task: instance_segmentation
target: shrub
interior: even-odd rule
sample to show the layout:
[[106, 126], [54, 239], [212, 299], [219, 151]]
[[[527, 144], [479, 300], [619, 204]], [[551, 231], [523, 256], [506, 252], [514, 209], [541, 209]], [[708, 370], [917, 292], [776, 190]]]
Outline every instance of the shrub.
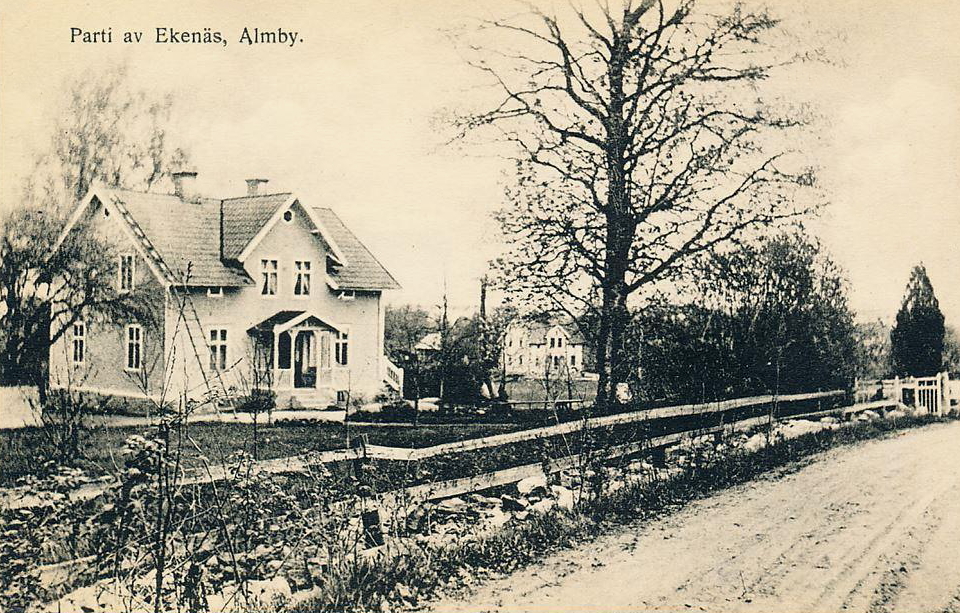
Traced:
[[33, 410], [39, 415], [44, 444], [41, 452], [46, 459], [62, 463], [71, 464], [82, 456], [84, 443], [88, 432], [88, 426], [85, 422], [86, 417], [95, 413], [102, 412], [109, 402], [108, 398], [83, 394], [64, 389], [50, 391], [42, 405], [37, 405], [30, 401]]
[[272, 411], [276, 406], [276, 393], [271, 390], [252, 390], [249, 394], [241, 398], [237, 404], [236, 411], [245, 412], [256, 414]]

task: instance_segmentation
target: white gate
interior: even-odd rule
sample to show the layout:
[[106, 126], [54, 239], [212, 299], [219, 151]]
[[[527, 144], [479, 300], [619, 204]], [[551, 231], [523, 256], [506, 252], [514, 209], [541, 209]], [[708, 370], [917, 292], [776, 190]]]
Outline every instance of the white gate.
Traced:
[[923, 409], [932, 414], [941, 414], [942, 385], [940, 376], [930, 377], [916, 378], [915, 391], [915, 406], [919, 409]]
[[[953, 394], [948, 373], [941, 373], [932, 377], [911, 377], [900, 379], [899, 377], [881, 382], [883, 397], [890, 398], [924, 412], [937, 415], [945, 414], [951, 410]], [[906, 393], [908, 389], [912, 394]]]

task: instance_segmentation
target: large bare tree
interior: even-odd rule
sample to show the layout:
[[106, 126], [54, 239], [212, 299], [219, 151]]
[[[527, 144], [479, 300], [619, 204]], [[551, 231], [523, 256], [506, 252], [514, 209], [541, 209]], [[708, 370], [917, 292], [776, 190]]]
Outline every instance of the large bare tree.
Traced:
[[516, 163], [516, 178], [507, 189], [507, 204], [498, 216], [511, 247], [498, 263], [505, 289], [542, 308], [561, 309], [582, 319], [599, 322], [591, 332], [596, 344], [600, 402], [614, 402], [616, 384], [627, 380], [623, 332], [629, 319], [628, 298], [638, 290], [674, 275], [689, 257], [716, 248], [748, 231], [805, 213], [807, 208], [793, 197], [796, 188], [813, 184], [813, 172], [792, 160], [780, 133], [799, 127], [805, 121], [796, 109], [776, 111], [759, 99], [759, 83], [778, 68], [804, 57], [777, 46], [789, 43], [776, 20], [762, 10], [726, 5], [719, 14], [685, 0], [670, 4], [664, 0], [627, 1], [619, 5], [597, 3], [588, 8], [570, 6], [551, 13], [530, 7], [510, 18], [482, 20], [477, 34], [485, 40], [467, 42], [468, 61], [490, 78], [499, 95], [486, 107], [457, 116], [458, 137], [505, 140]]

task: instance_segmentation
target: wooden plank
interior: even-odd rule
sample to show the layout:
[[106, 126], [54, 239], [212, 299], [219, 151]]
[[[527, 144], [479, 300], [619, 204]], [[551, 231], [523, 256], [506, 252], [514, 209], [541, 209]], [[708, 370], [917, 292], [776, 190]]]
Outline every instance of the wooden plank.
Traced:
[[[561, 435], [588, 429], [681, 416], [702, 415], [773, 402], [773, 395], [744, 398], [705, 404], [692, 404], [631, 412], [562, 423], [556, 425], [437, 445], [430, 447], [409, 449], [405, 453], [396, 448], [391, 452], [386, 447], [368, 446], [370, 457], [402, 461], [417, 461], [443, 454], [465, 452], [530, 440]], [[818, 392], [780, 396], [778, 401], [787, 402], [829, 397], [844, 394], [840, 389], [826, 392]]]

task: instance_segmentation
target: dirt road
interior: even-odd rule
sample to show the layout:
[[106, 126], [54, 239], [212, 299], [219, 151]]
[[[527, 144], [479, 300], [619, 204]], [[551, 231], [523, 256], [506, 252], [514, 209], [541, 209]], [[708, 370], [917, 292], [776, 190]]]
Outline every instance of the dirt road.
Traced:
[[692, 504], [667, 519], [618, 530], [576, 550], [556, 554], [535, 567], [486, 584], [465, 600], [446, 600], [433, 605], [434, 612], [526, 611], [549, 612], [693, 611], [812, 612], [960, 612], [960, 422], [927, 427], [884, 440], [833, 450], [791, 473], [758, 481]]

